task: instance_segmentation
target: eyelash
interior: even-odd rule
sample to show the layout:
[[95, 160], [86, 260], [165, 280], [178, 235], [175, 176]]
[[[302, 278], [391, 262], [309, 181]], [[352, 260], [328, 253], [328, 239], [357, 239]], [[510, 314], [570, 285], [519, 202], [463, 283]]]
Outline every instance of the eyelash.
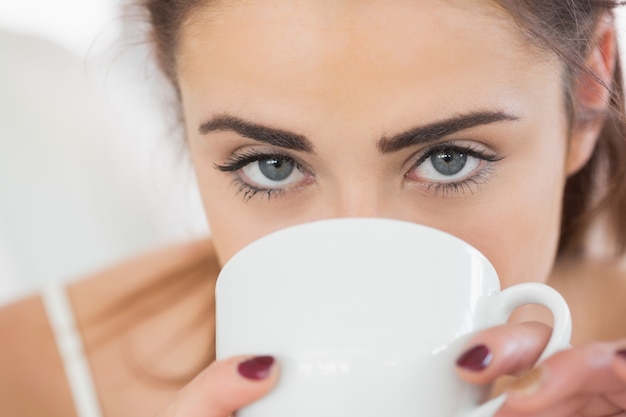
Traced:
[[[434, 155], [441, 152], [450, 151], [462, 153], [488, 163], [478, 172], [459, 181], [447, 182], [431, 182], [426, 185], [426, 190], [435, 196], [441, 194], [445, 197], [450, 194], [456, 194], [468, 192], [473, 194], [473, 187], [478, 187], [486, 182], [488, 176], [491, 172], [491, 163], [502, 160], [503, 156], [497, 153], [488, 152], [478, 147], [470, 145], [440, 144], [427, 149], [418, 155], [416, 162], [412, 163], [410, 173]], [[286, 188], [262, 188], [246, 183], [235, 173], [252, 163], [269, 159], [288, 160], [293, 162], [296, 169], [302, 172], [307, 172], [306, 168], [294, 158], [285, 154], [273, 152], [266, 152], [255, 150], [249, 150], [245, 152], [232, 154], [223, 165], [215, 164], [215, 168], [222, 172], [235, 174], [233, 182], [238, 188], [237, 194], [243, 194], [244, 201], [248, 201], [260, 193], [264, 193], [268, 200], [278, 197], [286, 192]]]
[[487, 166], [483, 167], [480, 171], [460, 181], [446, 182], [431, 182], [426, 185], [426, 191], [436, 196], [441, 193], [444, 198], [450, 194], [456, 194], [468, 192], [472, 194], [474, 193], [473, 187], [478, 187], [486, 182], [489, 175], [492, 171], [491, 163], [497, 162], [503, 159], [503, 155], [496, 153], [488, 152], [474, 145], [460, 145], [445, 143], [430, 148], [422, 152], [414, 163], [412, 163], [410, 172], [421, 165], [434, 155], [441, 152], [450, 151], [459, 152], [478, 159], [482, 162], [488, 162]]
[[[232, 154], [223, 165], [216, 164], [215, 168], [222, 172], [231, 173], [235, 173], [252, 163], [268, 159], [289, 160], [293, 162], [296, 169], [302, 172], [306, 171], [303, 165], [299, 163], [293, 158], [287, 155], [279, 153], [268, 153], [256, 150], [251, 150], [237, 154]], [[240, 176], [236, 175], [232, 183], [238, 187], [237, 194], [243, 194], [244, 201], [248, 201], [260, 193], [264, 193], [268, 200], [279, 196], [287, 190], [280, 188], [262, 188], [256, 187], [243, 181]]]

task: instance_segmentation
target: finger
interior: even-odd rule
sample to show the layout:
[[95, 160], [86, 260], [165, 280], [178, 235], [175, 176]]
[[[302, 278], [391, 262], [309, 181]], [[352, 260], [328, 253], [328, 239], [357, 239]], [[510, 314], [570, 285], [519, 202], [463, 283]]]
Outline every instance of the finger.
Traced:
[[[596, 343], [582, 346], [557, 353], [547, 359], [539, 366], [517, 381], [509, 387], [507, 405], [521, 412], [532, 413], [552, 407], [571, 398], [589, 394], [599, 394], [600, 401], [595, 401], [597, 409], [610, 408], [616, 405], [607, 399], [612, 395], [618, 395], [626, 390], [626, 385], [614, 372], [615, 344], [609, 343]], [[587, 410], [590, 414], [594, 414], [591, 410]]]
[[624, 411], [624, 407], [614, 400], [611, 395], [606, 396], [602, 395], [590, 395], [590, 396], [586, 404], [578, 409], [578, 415], [585, 416], [610, 416], [612, 417], [619, 414], [620, 412]]
[[[588, 399], [587, 397], [577, 397], [558, 404], [553, 407], [536, 412], [532, 414], [532, 417], [564, 417], [581, 416], [585, 414], [579, 413], [579, 411]], [[516, 409], [509, 406], [506, 402], [498, 411], [494, 417], [527, 417], [528, 414], [523, 413]], [[613, 414], [615, 411], [613, 407], [609, 412], [600, 414], [593, 414], [600, 417], [600, 415], [607, 416]]]
[[614, 362], [613, 366], [616, 374], [620, 379], [626, 383], [626, 343], [621, 342], [616, 351]]
[[278, 378], [278, 370], [273, 358], [269, 356], [258, 356], [256, 357], [237, 357], [215, 362], [201, 373], [188, 385], [180, 393], [160, 417], [226, 417], [243, 407], [266, 395], [276, 383]]
[[612, 394], [608, 397], [612, 402], [620, 406], [622, 410], [626, 410], [626, 340], [622, 340], [617, 343], [617, 347], [614, 355], [612, 367], [615, 375], [622, 383], [624, 388], [620, 392]]
[[490, 383], [503, 375], [514, 374], [532, 368], [544, 349], [550, 337], [551, 331], [550, 327], [545, 324], [534, 322], [515, 324], [508, 324], [490, 328], [479, 333], [471, 338], [464, 353], [457, 360], [457, 370], [460, 377], [469, 382], [480, 385]]

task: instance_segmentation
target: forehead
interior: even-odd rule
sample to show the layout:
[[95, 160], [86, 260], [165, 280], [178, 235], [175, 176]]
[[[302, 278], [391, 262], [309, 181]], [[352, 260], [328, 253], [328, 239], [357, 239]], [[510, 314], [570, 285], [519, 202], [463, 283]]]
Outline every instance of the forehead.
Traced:
[[[490, 86], [491, 93], [511, 96], [507, 90], [526, 87], [524, 80], [536, 77], [539, 63], [549, 60], [522, 36], [512, 18], [493, 1], [463, 0], [257, 0], [229, 2], [199, 10], [183, 28], [178, 58], [178, 72], [183, 99], [206, 100], [202, 105], [212, 107], [211, 98], [219, 97], [227, 107], [264, 97], [274, 99], [273, 106], [304, 99], [310, 104], [333, 101], [347, 112], [366, 106], [370, 108], [386, 96], [422, 95], [431, 99], [428, 107], [418, 111], [435, 114], [463, 96], [470, 86]], [[473, 104], [482, 99], [474, 93]]]

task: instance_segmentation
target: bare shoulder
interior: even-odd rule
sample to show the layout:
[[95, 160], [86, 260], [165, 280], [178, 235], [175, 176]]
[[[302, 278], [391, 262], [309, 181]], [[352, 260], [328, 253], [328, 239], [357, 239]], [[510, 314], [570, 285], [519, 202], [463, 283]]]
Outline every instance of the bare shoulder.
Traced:
[[0, 358], [0, 415], [17, 415], [26, 417], [44, 415], [53, 416], [74, 416], [72, 409], [67, 385], [63, 383], [64, 377], [61, 361], [55, 343], [40, 297], [33, 296], [0, 309], [0, 337], [2, 348]]
[[143, 292], [157, 283], [171, 277], [173, 281], [178, 281], [190, 275], [195, 271], [200, 271], [207, 276], [217, 275], [218, 271], [217, 261], [210, 238], [158, 249], [128, 260], [71, 285], [69, 291], [74, 309], [80, 319], [90, 316], [103, 309], [113, 301], [126, 299], [137, 293]]
[[[193, 275], [202, 275], [205, 289], [209, 292], [218, 271], [217, 262], [209, 239], [157, 250], [135, 258], [76, 282], [67, 289], [79, 330], [83, 339], [99, 396], [106, 415], [147, 415], [153, 411], [143, 405], [154, 394], [150, 388], [141, 392], [141, 381], [132, 381], [132, 372], [122, 370], [124, 361], [119, 354], [120, 341], [131, 333], [125, 325], [137, 310], [132, 308], [133, 300], [142, 298], [142, 292], [153, 292], [154, 298], [162, 300], [157, 288], [164, 287], [164, 293], [181, 284], [192, 286]], [[0, 308], [0, 341], [2, 348], [0, 358], [0, 415], [67, 417], [76, 415], [61, 360], [41, 296], [35, 295]], [[158, 333], [164, 322], [171, 321], [171, 317], [156, 314], [157, 320], [135, 316], [137, 322], [146, 321], [151, 323], [149, 327]], [[134, 403], [119, 394], [119, 383], [137, 387]], [[116, 314], [124, 304], [130, 305], [127, 314]], [[161, 286], [157, 283], [172, 277], [169, 285]], [[146, 340], [152, 338], [143, 327], [141, 331]]]
[[557, 266], [551, 279], [550, 283], [563, 294], [571, 308], [574, 327], [574, 340], [582, 342], [597, 340], [612, 340], [620, 338], [626, 338], [626, 266], [623, 262], [607, 261], [581, 261], [579, 262], [566, 262]]

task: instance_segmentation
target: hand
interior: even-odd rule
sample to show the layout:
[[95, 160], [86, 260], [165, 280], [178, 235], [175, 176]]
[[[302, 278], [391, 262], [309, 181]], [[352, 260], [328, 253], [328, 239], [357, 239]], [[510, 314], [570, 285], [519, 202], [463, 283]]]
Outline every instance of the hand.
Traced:
[[534, 367], [550, 336], [550, 328], [538, 323], [524, 323], [498, 326], [479, 333], [471, 339], [465, 352], [457, 361], [458, 374], [468, 382], [481, 385], [491, 383], [503, 375], [518, 375], [504, 390], [508, 395], [506, 401], [498, 412], [496, 417], [573, 417], [626, 416], [626, 349], [626, 340], [607, 343], [591, 343], [556, 353]]
[[227, 417], [240, 408], [253, 402], [268, 393], [275, 384], [278, 378], [278, 370], [273, 358], [268, 356], [258, 357], [235, 357], [220, 361], [216, 361], [202, 372], [181, 391], [160, 417]]

